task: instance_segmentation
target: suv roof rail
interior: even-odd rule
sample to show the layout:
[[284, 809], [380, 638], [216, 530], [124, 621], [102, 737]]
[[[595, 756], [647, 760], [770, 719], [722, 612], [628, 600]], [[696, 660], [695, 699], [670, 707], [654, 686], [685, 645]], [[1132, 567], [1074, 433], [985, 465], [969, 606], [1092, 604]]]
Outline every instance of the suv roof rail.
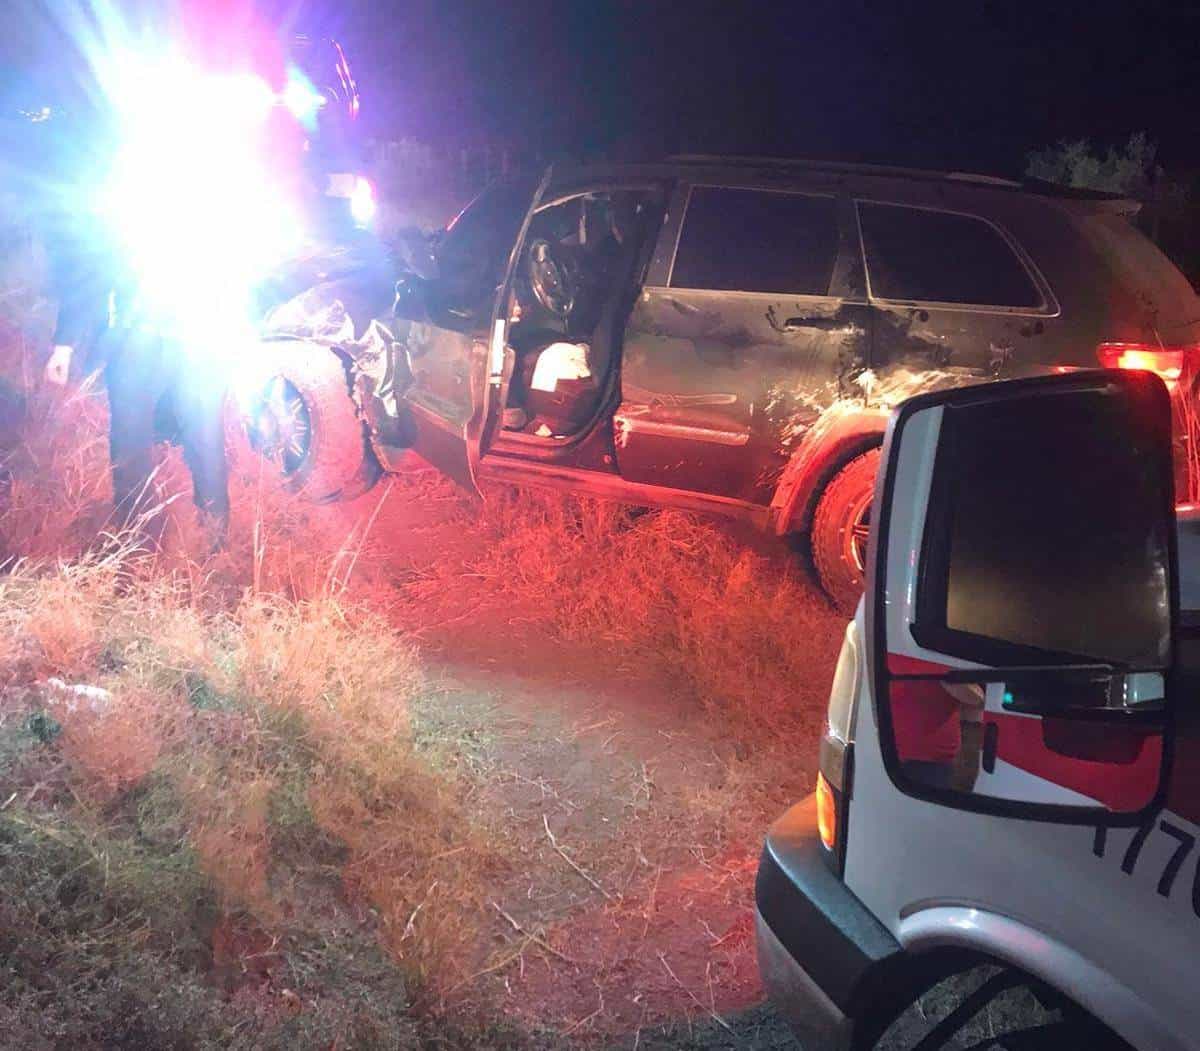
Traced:
[[1018, 181], [1005, 177], [973, 172], [954, 171], [945, 173], [942, 177], [948, 180], [1013, 188], [1023, 185]]
[[1087, 188], [1073, 187], [1027, 176], [1019, 180], [987, 174], [959, 171], [944, 172], [898, 166], [824, 160], [748, 155], [681, 154], [669, 157], [672, 163], [720, 165], [724, 164], [803, 169], [836, 173], [888, 176], [927, 181], [950, 181], [1015, 190], [1022, 190], [1042, 196], [1093, 203], [1102, 210], [1125, 215], [1136, 214], [1141, 207], [1140, 201], [1121, 194]]
[[899, 166], [798, 158], [788, 158], [754, 155], [732, 155], [681, 154], [669, 157], [670, 162], [689, 164], [738, 164], [774, 167], [788, 167], [824, 171], [900, 177], [927, 180], [949, 180], [1014, 188], [1019, 188], [1023, 185], [1017, 181], [997, 176], [964, 172], [943, 172]]
[[1121, 212], [1137, 212], [1141, 207], [1141, 202], [1124, 194], [1084, 187], [1075, 187], [1027, 176], [1020, 184], [1027, 190], [1044, 195], [1109, 205], [1111, 210]]

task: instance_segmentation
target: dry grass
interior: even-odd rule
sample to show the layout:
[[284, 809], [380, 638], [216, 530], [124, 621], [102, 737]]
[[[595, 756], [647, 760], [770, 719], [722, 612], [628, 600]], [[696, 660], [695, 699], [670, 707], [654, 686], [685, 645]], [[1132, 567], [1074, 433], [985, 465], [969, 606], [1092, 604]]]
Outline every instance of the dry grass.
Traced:
[[106, 437], [107, 409], [104, 399], [86, 387], [65, 397], [33, 391], [21, 398], [15, 421], [12, 414], [4, 448], [0, 449], [7, 483], [7, 498], [0, 508], [0, 557], [76, 558], [93, 545], [108, 516], [111, 497]]
[[0, 889], [0, 1024], [21, 1046], [188, 1047], [401, 1047], [418, 1043], [413, 1000], [429, 1008], [476, 966], [482, 877], [504, 863], [503, 852], [463, 805], [463, 788], [413, 755], [407, 704], [428, 687], [415, 649], [362, 601], [371, 590], [372, 540], [280, 495], [244, 450], [235, 450], [235, 517], [229, 549], [209, 558], [188, 501], [173, 499], [187, 484], [178, 453], [166, 453], [155, 482], [163, 546], [147, 555], [130, 536], [109, 536], [104, 399], [94, 391], [59, 396], [32, 391], [9, 410], [0, 537], [6, 561], [0, 586], [0, 844], [6, 878]]
[[608, 502], [535, 490], [498, 489], [488, 493], [482, 510], [473, 504], [463, 509], [459, 528], [471, 532], [474, 558], [436, 563], [407, 585], [406, 594], [419, 609], [464, 588], [509, 612], [510, 618], [542, 623], [557, 637], [649, 661], [673, 671], [709, 712], [726, 720], [730, 731], [753, 743], [810, 722], [814, 699], [824, 694], [828, 683], [813, 673], [825, 663], [841, 627], [805, 576], [797, 561], [782, 549], [759, 552], [733, 539], [721, 524], [681, 512], [639, 512]]
[[[99, 980], [102, 970], [169, 968], [181, 926], [200, 938], [200, 962], [170, 979], [199, 986], [223, 954], [229, 994], [249, 987], [267, 1005], [253, 1032], [270, 1035], [285, 1021], [296, 1032], [309, 1023], [308, 999], [325, 995], [292, 975], [292, 945], [311, 942], [354, 971], [344, 947], [330, 943], [329, 925], [346, 927], [361, 952], [363, 932], [373, 929], [392, 963], [379, 965], [401, 1007], [419, 990], [427, 1002], [468, 973], [478, 954], [472, 913], [482, 908], [482, 877], [504, 864], [503, 855], [463, 806], [460, 787], [427, 769], [412, 751], [406, 704], [427, 687], [414, 650], [373, 614], [330, 597], [297, 602], [251, 591], [233, 606], [197, 604], [192, 581], [148, 566], [126, 553], [53, 564], [21, 563], [0, 584], [5, 690], [0, 701], [0, 784], [8, 801], [0, 825], [18, 831], [27, 870], [47, 850], [69, 853], [88, 874], [92, 908], [109, 914], [113, 857], [128, 857], [132, 902], [125, 911], [143, 922], [127, 931], [105, 928], [96, 975], [78, 977], [99, 997], [113, 992]], [[17, 969], [51, 948], [28, 888], [8, 882], [9, 922], [30, 934], [10, 955]], [[185, 874], [196, 897], [156, 903], [159, 863]], [[344, 1041], [373, 1010], [347, 1001], [340, 1031]], [[103, 1005], [83, 995], [69, 1024], [80, 1025]], [[218, 995], [208, 1025], [228, 1014]], [[0, 994], [0, 1009], [18, 1010], [9, 994]], [[53, 685], [58, 677], [91, 689]], [[218, 952], [217, 932], [232, 930]]]
[[[469, 747], [459, 738], [413, 743], [412, 710], [437, 706], [419, 654], [395, 623], [421, 624], [471, 614], [449, 630], [482, 630], [522, 619], [563, 640], [664, 668], [739, 741], [757, 743], [803, 728], [826, 684], [812, 676], [812, 653], [828, 645], [831, 620], [787, 563], [736, 544], [716, 525], [675, 513], [637, 514], [605, 503], [537, 493], [493, 492], [482, 507], [423, 477], [376, 489], [357, 519], [292, 501], [233, 436], [233, 520], [229, 548], [211, 557], [185, 493], [189, 483], [178, 452], [165, 452], [153, 486], [163, 546], [150, 556], [110, 531], [105, 400], [94, 389], [59, 396], [12, 382], [0, 449], [0, 867], [0, 1026], [22, 1047], [407, 1047], [437, 1036], [439, 1043], [509, 1047], [510, 1032], [476, 1027], [455, 1033], [442, 1009], [470, 997], [478, 978], [512, 962], [509, 943], [496, 947], [495, 889], [528, 861], [529, 843], [512, 842], [513, 821], [476, 803], [472, 771], [442, 760]], [[437, 504], [448, 524], [441, 555], [398, 566], [386, 510], [368, 530], [379, 501]], [[723, 844], [745, 823], [734, 804], [762, 792], [761, 776], [732, 760], [723, 783], [692, 792], [697, 834]], [[90, 695], [50, 685], [51, 678], [98, 688]]]

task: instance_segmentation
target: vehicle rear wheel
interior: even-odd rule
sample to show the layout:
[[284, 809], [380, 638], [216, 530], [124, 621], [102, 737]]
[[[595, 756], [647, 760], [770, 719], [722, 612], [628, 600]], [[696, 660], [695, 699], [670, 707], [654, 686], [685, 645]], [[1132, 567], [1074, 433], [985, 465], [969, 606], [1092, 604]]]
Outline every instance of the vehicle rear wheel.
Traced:
[[1096, 1051], [1127, 1051], [1128, 1045], [1095, 1019], [1068, 1002], [1059, 999], [1022, 972], [993, 965], [982, 965], [940, 980], [902, 1009], [880, 1036], [866, 1044], [875, 1051], [1054, 1051], [1064, 1048], [1087, 1048]]
[[863, 590], [870, 525], [871, 506], [876, 476], [881, 459], [881, 450], [872, 449], [851, 461], [831, 479], [820, 498], [813, 521], [810, 540], [815, 566], [822, 586], [837, 609], [847, 615], [852, 615]]
[[270, 370], [270, 377], [250, 412], [247, 424], [252, 447], [276, 464], [287, 489], [315, 502], [353, 499], [375, 485], [382, 471], [369, 445], [350, 396], [345, 366], [336, 353], [325, 347], [307, 344], [293, 344], [281, 349]]

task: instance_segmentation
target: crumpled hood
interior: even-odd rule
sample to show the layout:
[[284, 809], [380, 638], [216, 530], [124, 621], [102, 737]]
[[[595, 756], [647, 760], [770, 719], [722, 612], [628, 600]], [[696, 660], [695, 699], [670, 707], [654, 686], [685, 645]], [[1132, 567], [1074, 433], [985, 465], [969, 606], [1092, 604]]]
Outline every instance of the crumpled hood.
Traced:
[[324, 343], [339, 343], [351, 340], [355, 337], [353, 320], [334, 283], [328, 283], [311, 289], [280, 304], [269, 312], [262, 326], [263, 335], [270, 338], [298, 338]]
[[373, 319], [390, 317], [394, 294], [393, 276], [376, 271], [364, 271], [318, 284], [278, 304], [265, 317], [261, 331], [264, 338], [272, 339], [285, 338], [303, 339], [329, 345], [346, 343], [362, 337]]
[[344, 335], [347, 316], [353, 328], [347, 338], [361, 336], [371, 318], [390, 316], [398, 267], [390, 249], [375, 237], [363, 236], [347, 243], [327, 246], [304, 257], [292, 260], [274, 272], [259, 288], [259, 305], [263, 316], [262, 333], [267, 338], [309, 338], [337, 342]]

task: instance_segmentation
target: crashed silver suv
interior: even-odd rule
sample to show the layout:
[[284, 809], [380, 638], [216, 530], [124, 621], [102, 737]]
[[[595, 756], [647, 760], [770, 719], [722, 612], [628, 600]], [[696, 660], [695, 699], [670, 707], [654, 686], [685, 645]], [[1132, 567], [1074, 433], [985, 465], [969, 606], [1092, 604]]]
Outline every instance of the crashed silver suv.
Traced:
[[493, 184], [429, 242], [406, 243], [403, 265], [338, 274], [272, 313], [267, 327], [274, 381], [255, 419], [293, 486], [321, 498], [353, 495], [415, 453], [470, 489], [484, 479], [546, 485], [647, 506], [670, 506], [748, 519], [779, 535], [806, 534], [822, 584], [835, 603], [848, 609], [860, 594], [873, 483], [889, 409], [907, 396], [931, 389], [1104, 364], [1155, 370], [1174, 386], [1182, 406], [1195, 400], [1190, 350], [1200, 339], [1200, 303], [1187, 281], [1129, 221], [1137, 206], [1126, 200], [976, 176], [812, 162], [694, 158], [659, 164], [556, 168], [543, 178], [513, 178]]

